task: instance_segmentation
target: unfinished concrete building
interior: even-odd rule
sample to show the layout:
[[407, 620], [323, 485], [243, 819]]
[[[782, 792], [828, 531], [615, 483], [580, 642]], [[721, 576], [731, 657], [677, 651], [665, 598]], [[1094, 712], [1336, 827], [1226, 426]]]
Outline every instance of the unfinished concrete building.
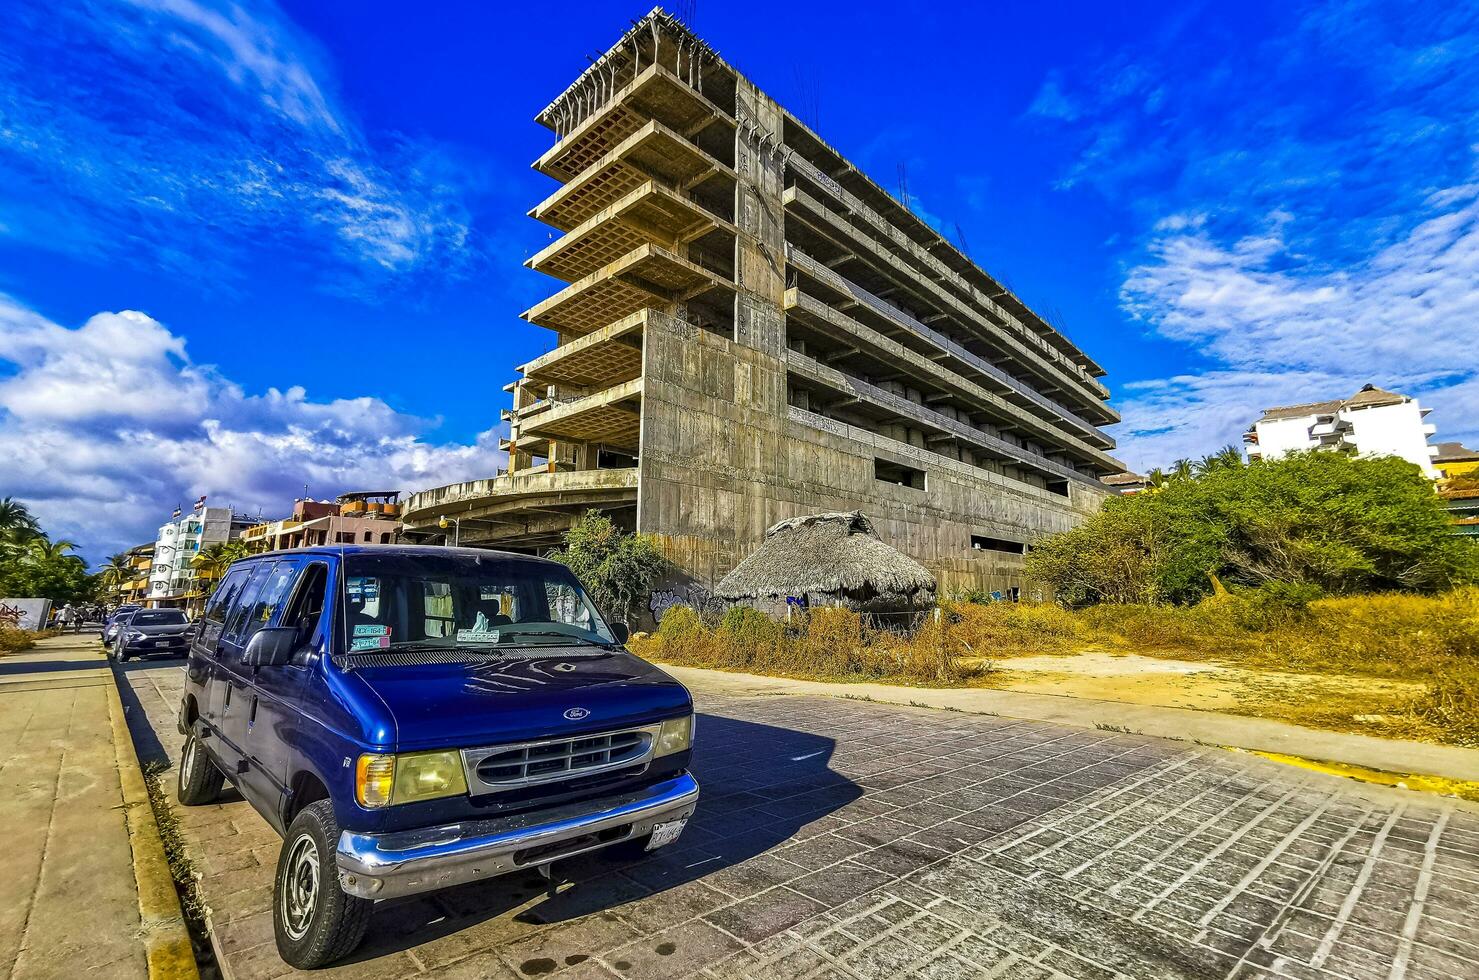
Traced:
[[1122, 471], [1100, 426], [1117, 421], [1094, 361], [666, 12], [654, 9], [537, 116], [555, 142], [533, 165], [560, 185], [528, 213], [560, 234], [526, 264], [566, 285], [522, 315], [558, 339], [553, 350], [520, 366], [509, 412], [508, 473], [412, 494], [404, 512], [408, 531], [435, 536], [440, 518], [456, 518], [461, 543], [534, 551], [554, 545], [576, 516], [594, 506], [659, 539], [690, 585], [709, 587], [758, 546], [773, 522], [811, 512], [863, 510], [884, 540], [934, 570], [944, 591], [967, 587], [1006, 590], [1019, 584], [1024, 551], [1036, 537], [1073, 526], [1108, 494], [1099, 477]]

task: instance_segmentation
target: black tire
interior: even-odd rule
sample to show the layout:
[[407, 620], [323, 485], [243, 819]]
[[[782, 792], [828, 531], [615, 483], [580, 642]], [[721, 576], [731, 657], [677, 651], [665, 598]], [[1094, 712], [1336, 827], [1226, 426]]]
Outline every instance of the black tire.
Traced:
[[305, 807], [291, 822], [280, 853], [273, 891], [273, 919], [277, 947], [282, 960], [299, 969], [315, 969], [344, 957], [361, 944], [374, 902], [346, 894], [340, 887], [335, 857], [340, 832], [329, 800], [320, 800]]
[[130, 658], [130, 654], [126, 645], [120, 642], [115, 645], [115, 659], [120, 663], [126, 663]]
[[223, 786], [224, 775], [201, 745], [197, 734], [193, 729], [187, 734], [178, 769], [177, 796], [180, 803], [187, 806], [195, 806], [213, 803], [218, 799]]

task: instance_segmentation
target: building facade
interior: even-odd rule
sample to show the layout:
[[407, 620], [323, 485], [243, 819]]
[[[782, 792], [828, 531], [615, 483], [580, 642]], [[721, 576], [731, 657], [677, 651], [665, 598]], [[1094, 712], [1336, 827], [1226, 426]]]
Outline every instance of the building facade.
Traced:
[[1123, 470], [1101, 426], [1117, 421], [1095, 361], [667, 13], [657, 9], [637, 23], [536, 118], [551, 131], [554, 145], [533, 164], [556, 185], [529, 213], [558, 236], [525, 264], [563, 285], [522, 316], [553, 333], [555, 348], [519, 367], [509, 412], [508, 473], [410, 495], [403, 519], [412, 536], [433, 537], [442, 517], [458, 518], [461, 542], [530, 550], [549, 547], [586, 508], [597, 507], [627, 526], [655, 535], [692, 585], [710, 587], [762, 542], [765, 528], [782, 519], [816, 512], [863, 510], [884, 540], [930, 567], [944, 588], [1007, 588], [1019, 582], [1024, 552], [1038, 536], [1074, 526], [1110, 493], [1099, 478]]
[[1468, 477], [1479, 478], [1479, 451], [1469, 449], [1458, 442], [1440, 442], [1434, 447], [1436, 451], [1433, 457], [1433, 463], [1442, 481], [1451, 481], [1460, 477]]
[[245, 518], [236, 516], [230, 507], [207, 507], [199, 503], [189, 514], [174, 517], [160, 528], [152, 556], [147, 604], [151, 606], [185, 606], [198, 598], [199, 571], [193, 560], [204, 548], [239, 537], [249, 524]]
[[1366, 455], [1397, 456], [1419, 466], [1430, 480], [1440, 477], [1433, 460], [1439, 449], [1426, 442], [1436, 428], [1423, 420], [1430, 410], [1423, 409], [1415, 399], [1367, 385], [1350, 398], [1270, 408], [1243, 435], [1250, 460], [1272, 459], [1289, 452], [1313, 449], [1339, 449]]
[[280, 520], [255, 524], [241, 533], [242, 540], [252, 552], [258, 552], [330, 544], [390, 544], [396, 542], [400, 524], [399, 491], [373, 491], [344, 494], [332, 501], [295, 500], [292, 516]]
[[111, 600], [116, 604], [141, 604], [151, 593], [151, 572], [154, 562], [155, 543], [147, 543], [130, 548], [126, 553], [128, 564], [128, 573], [119, 579]]

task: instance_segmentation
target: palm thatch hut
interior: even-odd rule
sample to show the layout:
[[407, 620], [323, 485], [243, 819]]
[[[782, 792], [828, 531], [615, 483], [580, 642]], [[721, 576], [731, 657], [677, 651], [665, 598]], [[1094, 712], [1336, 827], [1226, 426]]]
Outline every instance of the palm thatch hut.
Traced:
[[859, 511], [844, 513], [823, 513], [784, 520], [768, 528], [761, 546], [724, 577], [713, 591], [721, 598], [762, 608], [784, 605], [788, 599], [802, 600], [808, 605], [841, 605], [865, 613], [899, 613], [927, 609], [935, 603], [936, 580], [919, 562], [880, 541], [870, 521]]

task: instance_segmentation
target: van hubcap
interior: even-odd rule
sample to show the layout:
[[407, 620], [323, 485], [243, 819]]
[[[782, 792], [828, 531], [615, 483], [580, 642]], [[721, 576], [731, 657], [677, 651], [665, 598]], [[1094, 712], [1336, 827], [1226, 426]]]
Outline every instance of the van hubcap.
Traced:
[[186, 741], [181, 767], [181, 779], [188, 781], [195, 765], [197, 748], [197, 740], [192, 734]]
[[310, 927], [315, 908], [320, 879], [320, 865], [317, 847], [311, 836], [306, 834], [294, 841], [289, 854], [281, 901], [284, 925], [289, 937], [296, 941], [301, 939]]

